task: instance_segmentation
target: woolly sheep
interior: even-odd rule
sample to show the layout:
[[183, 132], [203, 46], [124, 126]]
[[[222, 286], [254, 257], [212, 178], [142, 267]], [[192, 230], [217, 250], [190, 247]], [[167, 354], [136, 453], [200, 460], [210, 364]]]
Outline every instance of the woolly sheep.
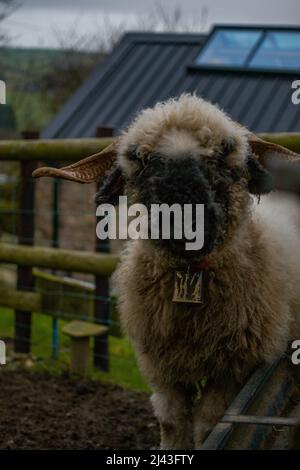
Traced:
[[[268, 169], [270, 162], [277, 158], [297, 163], [300, 159], [298, 155], [280, 146], [263, 141], [232, 120], [217, 107], [194, 95], [184, 95], [140, 112], [132, 124], [115, 143], [103, 152], [63, 169], [39, 169], [34, 176], [57, 176], [81, 182], [103, 181], [97, 196], [98, 201], [116, 201], [117, 195], [126, 193], [129, 203], [142, 202], [147, 206], [152, 202], [178, 202], [205, 203], [208, 225], [202, 251], [186, 253], [179, 241], [135, 240], [128, 243], [115, 276], [122, 325], [134, 346], [139, 365], [153, 392], [151, 400], [161, 428], [161, 449], [197, 449], [224, 411], [248, 375], [260, 364], [271, 362], [285, 351], [289, 339], [299, 336], [300, 288], [300, 213], [297, 200], [282, 193], [271, 193], [272, 182]], [[204, 275], [203, 287], [204, 298], [202, 303], [173, 302], [174, 272], [196, 262], [202, 267]], [[206, 376], [206, 382], [200, 401], [196, 395], [197, 385]]]

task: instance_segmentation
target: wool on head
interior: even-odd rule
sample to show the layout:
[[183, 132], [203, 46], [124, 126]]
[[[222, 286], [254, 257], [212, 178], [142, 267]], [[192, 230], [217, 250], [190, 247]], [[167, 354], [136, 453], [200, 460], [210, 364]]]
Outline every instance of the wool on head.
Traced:
[[139, 114], [122, 136], [119, 148], [119, 163], [130, 171], [128, 164], [124, 156], [129, 149], [133, 147], [138, 148], [141, 154], [146, 153], [157, 152], [178, 155], [182, 152], [195, 152], [201, 150], [202, 155], [214, 155], [226, 140], [234, 144], [234, 151], [231, 156], [233, 165], [244, 161], [248, 153], [248, 131], [231, 120], [227, 114], [216, 106], [194, 95], [185, 95], [157, 104], [152, 108], [145, 109]]

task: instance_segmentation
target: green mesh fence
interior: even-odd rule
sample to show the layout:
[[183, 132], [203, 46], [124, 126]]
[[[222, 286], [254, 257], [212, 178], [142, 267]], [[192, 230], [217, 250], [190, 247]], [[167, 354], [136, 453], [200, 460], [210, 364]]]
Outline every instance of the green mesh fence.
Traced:
[[[117, 306], [117, 294], [114, 290], [109, 276], [96, 276], [92, 274], [26, 266], [5, 262], [0, 258], [0, 338], [6, 341], [12, 362], [23, 356], [29, 358], [32, 363], [32, 367], [45, 368], [56, 372], [68, 369], [70, 362], [70, 338], [61, 331], [67, 323], [76, 320], [108, 326], [108, 334], [98, 338], [90, 337], [90, 361], [88, 373], [133, 388], [147, 388], [138, 371], [131, 346], [121, 331]], [[96, 223], [95, 208], [93, 197], [96, 190], [96, 185], [77, 185], [69, 182], [46, 179], [42, 180], [34, 180], [31, 176], [31, 172], [43, 159], [47, 165], [56, 164], [58, 160], [62, 161], [61, 152], [67, 147], [67, 161], [77, 160], [106, 146], [108, 139], [85, 139], [66, 143], [59, 141], [48, 142], [38, 141], [22, 141], [0, 142], [0, 239], [2, 246], [23, 245], [45, 247], [53, 247], [57, 250], [73, 250], [80, 253], [95, 251], [96, 241], [95, 227]], [[15, 290], [20, 293], [33, 292], [41, 296], [42, 302], [39, 310], [23, 310], [21, 297], [20, 303], [16, 304]], [[119, 242], [111, 243], [110, 251], [117, 256], [121, 247]], [[98, 244], [98, 252], [107, 251], [108, 247]]]

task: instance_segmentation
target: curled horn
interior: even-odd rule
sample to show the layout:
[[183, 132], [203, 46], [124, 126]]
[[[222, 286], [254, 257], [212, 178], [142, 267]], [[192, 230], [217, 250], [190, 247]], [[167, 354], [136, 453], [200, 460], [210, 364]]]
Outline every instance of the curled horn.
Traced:
[[42, 167], [35, 170], [32, 176], [36, 178], [41, 177], [55, 177], [81, 183], [89, 183], [101, 181], [105, 175], [113, 166], [116, 160], [117, 145], [119, 141], [114, 141], [113, 143], [100, 152], [85, 158], [73, 164], [62, 168]]

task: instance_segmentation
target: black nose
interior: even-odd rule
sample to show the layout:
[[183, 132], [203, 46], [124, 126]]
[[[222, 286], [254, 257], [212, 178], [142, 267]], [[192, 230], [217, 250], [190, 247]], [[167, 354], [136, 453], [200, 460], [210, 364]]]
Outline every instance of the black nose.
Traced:
[[143, 183], [146, 199], [151, 200], [152, 203], [166, 203], [170, 205], [176, 203], [183, 204], [204, 203], [208, 202], [209, 198], [210, 187], [200, 163], [195, 158], [182, 156], [175, 158], [157, 157], [148, 163], [147, 167], [143, 173]]
[[[177, 158], [158, 157], [149, 162], [142, 175], [140, 181], [136, 181], [139, 187], [140, 202], [146, 205], [151, 210], [151, 204], [166, 204], [170, 206], [178, 203], [183, 209], [185, 204], [189, 204], [193, 207], [197, 204], [204, 204], [204, 245], [200, 252], [206, 254], [212, 251], [223, 229], [225, 218], [225, 214], [220, 204], [215, 203], [215, 192], [211, 186], [212, 182], [206, 169], [205, 164], [195, 158], [182, 156]], [[183, 236], [180, 240], [174, 238], [174, 225], [171, 218], [170, 229], [170, 239], [162, 239], [162, 237], [155, 242], [160, 244], [175, 254], [183, 254], [188, 257], [196, 255], [194, 251], [187, 252], [185, 249], [186, 240]], [[195, 224], [195, 218], [192, 223]]]

